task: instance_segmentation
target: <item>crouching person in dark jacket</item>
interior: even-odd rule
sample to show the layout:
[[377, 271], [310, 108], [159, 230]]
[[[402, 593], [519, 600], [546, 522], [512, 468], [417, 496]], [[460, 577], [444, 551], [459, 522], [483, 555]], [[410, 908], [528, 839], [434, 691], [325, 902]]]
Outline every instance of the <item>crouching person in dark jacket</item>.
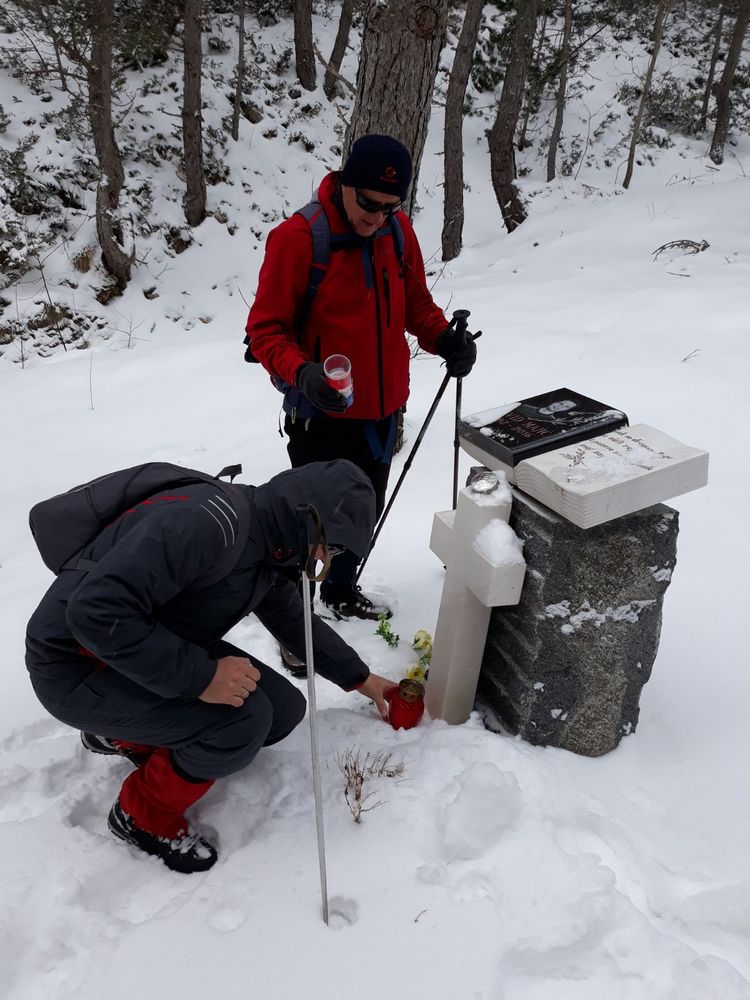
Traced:
[[[34, 690], [45, 709], [58, 720], [82, 731], [83, 745], [91, 751], [125, 756], [137, 766], [124, 782], [109, 815], [109, 829], [122, 840], [161, 859], [174, 871], [189, 872], [209, 869], [218, 858], [215, 847], [189, 827], [183, 813], [209, 790], [214, 781], [248, 766], [260, 748], [285, 738], [305, 716], [305, 698], [292, 683], [256, 658], [222, 639], [243, 616], [252, 612], [280, 643], [304, 657], [304, 607], [293, 580], [299, 560], [297, 504], [312, 504], [320, 515], [328, 545], [311, 540], [313, 555], [322, 560], [339, 548], [366, 555], [374, 522], [374, 492], [366, 476], [348, 461], [309, 464], [280, 474], [261, 487], [244, 486], [251, 511], [248, 538], [233, 569], [211, 586], [190, 586], [208, 578], [234, 535], [239, 518], [218, 487], [204, 483], [154, 495], [121, 515], [80, 553], [89, 568], [65, 570], [55, 579], [28, 624], [26, 661]], [[352, 648], [321, 620], [313, 615], [313, 643], [317, 673], [341, 687], [374, 700], [382, 716], [388, 716], [382, 692], [393, 683], [372, 673]]]

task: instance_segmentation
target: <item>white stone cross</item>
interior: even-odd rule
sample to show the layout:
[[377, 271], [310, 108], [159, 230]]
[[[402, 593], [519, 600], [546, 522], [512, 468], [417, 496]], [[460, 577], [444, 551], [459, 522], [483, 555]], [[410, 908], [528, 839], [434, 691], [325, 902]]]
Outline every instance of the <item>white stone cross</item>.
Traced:
[[425, 695], [426, 707], [432, 718], [459, 725], [467, 720], [473, 708], [492, 607], [514, 605], [519, 602], [526, 567], [520, 542], [508, 524], [513, 497], [503, 474], [484, 473], [459, 492], [456, 510], [438, 512], [434, 515], [430, 547], [446, 566], [446, 570]]

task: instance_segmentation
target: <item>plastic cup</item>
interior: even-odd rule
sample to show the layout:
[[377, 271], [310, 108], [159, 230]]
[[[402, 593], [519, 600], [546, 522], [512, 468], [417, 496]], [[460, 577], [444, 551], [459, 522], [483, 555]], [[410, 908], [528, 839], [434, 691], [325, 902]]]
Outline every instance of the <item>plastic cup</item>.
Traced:
[[324, 362], [323, 370], [328, 383], [344, 397], [348, 407], [353, 401], [353, 384], [351, 370], [351, 363], [348, 357], [342, 354], [335, 354], [328, 357]]

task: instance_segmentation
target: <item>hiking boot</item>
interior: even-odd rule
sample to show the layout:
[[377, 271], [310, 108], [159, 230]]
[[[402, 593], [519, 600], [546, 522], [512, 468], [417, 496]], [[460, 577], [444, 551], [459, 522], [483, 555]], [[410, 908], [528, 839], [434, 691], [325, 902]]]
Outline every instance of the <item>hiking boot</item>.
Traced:
[[355, 584], [332, 584], [326, 588], [321, 588], [321, 601], [333, 614], [339, 620], [346, 620], [354, 618], [376, 621], [382, 616], [388, 619], [392, 617], [392, 611], [387, 606], [376, 604], [362, 593], [361, 588]]
[[219, 857], [213, 845], [188, 826], [173, 838], [158, 836], [147, 832], [136, 826], [132, 818], [121, 808], [119, 797], [112, 806], [108, 819], [108, 827], [116, 837], [146, 853], [160, 858], [169, 869], [182, 873], [191, 873], [205, 871], [211, 868]]
[[82, 731], [80, 735], [82, 744], [87, 751], [104, 755], [118, 755], [126, 758], [137, 766], [142, 766], [149, 758], [155, 748], [146, 745], [119, 740], [113, 740], [90, 733]]
[[288, 648], [280, 644], [279, 651], [282, 662], [285, 668], [290, 672], [293, 677], [299, 679], [307, 677], [306, 665], [304, 661], [295, 656]]

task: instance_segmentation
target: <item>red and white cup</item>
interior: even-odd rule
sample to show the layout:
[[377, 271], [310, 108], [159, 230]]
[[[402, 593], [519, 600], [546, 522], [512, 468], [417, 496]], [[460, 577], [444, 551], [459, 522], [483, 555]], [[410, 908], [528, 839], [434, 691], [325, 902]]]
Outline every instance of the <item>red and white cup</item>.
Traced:
[[347, 407], [353, 403], [353, 384], [350, 359], [342, 354], [334, 354], [325, 359], [323, 367], [324, 374], [329, 384], [339, 392], [345, 399]]

